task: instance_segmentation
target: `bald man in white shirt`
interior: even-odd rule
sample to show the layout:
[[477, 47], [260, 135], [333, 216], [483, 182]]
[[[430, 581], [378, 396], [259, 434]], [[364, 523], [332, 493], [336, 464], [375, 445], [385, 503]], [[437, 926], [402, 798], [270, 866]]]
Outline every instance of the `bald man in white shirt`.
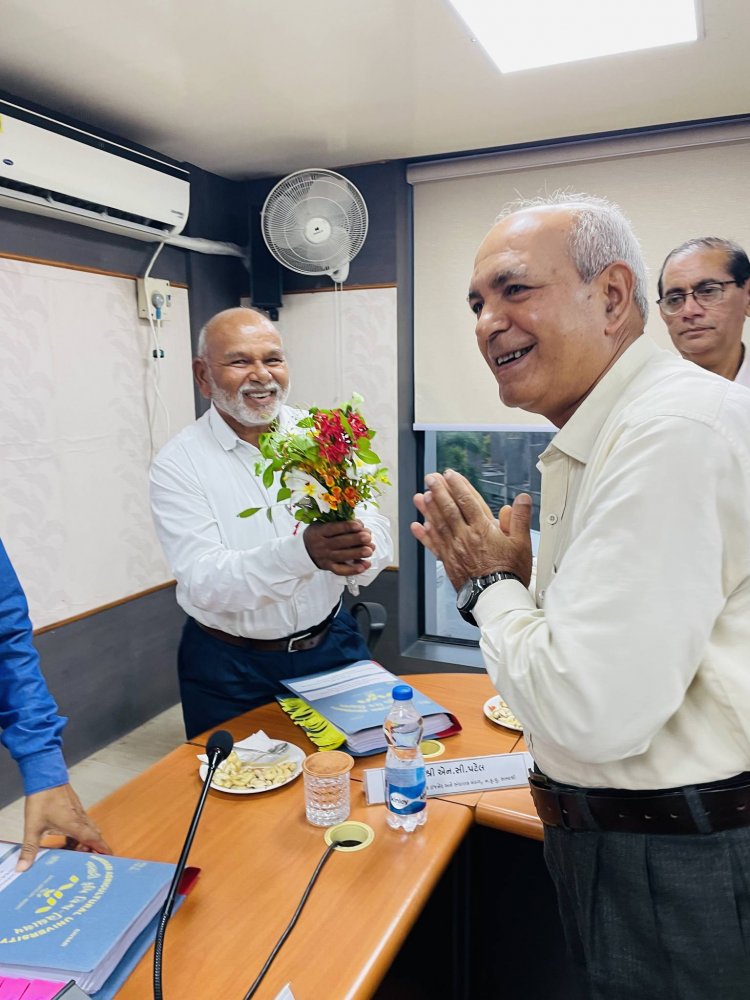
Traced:
[[179, 650], [178, 667], [182, 705], [188, 738], [285, 693], [280, 679], [302, 676], [369, 658], [368, 649], [341, 597], [348, 577], [354, 577], [361, 586], [370, 583], [393, 558], [388, 519], [373, 510], [361, 509], [357, 520], [301, 526], [284, 504], [272, 506], [272, 517], [239, 518], [237, 513], [251, 506], [268, 507], [275, 501], [276, 489], [267, 490], [253, 469], [260, 458], [258, 439], [275, 421], [284, 427], [300, 415], [285, 404], [289, 385], [289, 372], [281, 338], [269, 318], [256, 310], [237, 308], [217, 313], [201, 332], [193, 368], [197, 384], [212, 406], [201, 418], [174, 437], [158, 454], [151, 469], [152, 511], [158, 536], [177, 582], [176, 599], [188, 615]]
[[415, 537], [441, 559], [458, 593], [458, 611], [479, 627], [481, 649], [490, 678], [520, 719], [537, 767], [529, 781], [545, 833], [545, 856], [557, 890], [566, 937], [581, 974], [580, 1000], [747, 1000], [750, 978], [750, 397], [746, 390], [660, 349], [642, 333], [647, 313], [645, 271], [636, 239], [619, 210], [601, 199], [571, 195], [514, 207], [497, 222], [478, 249], [469, 294], [479, 348], [492, 371], [504, 404], [542, 414], [560, 429], [542, 455], [541, 535], [533, 593], [529, 496], [522, 494], [495, 519], [471, 483], [453, 471], [426, 476], [427, 492], [414, 498], [424, 521], [411, 525]]

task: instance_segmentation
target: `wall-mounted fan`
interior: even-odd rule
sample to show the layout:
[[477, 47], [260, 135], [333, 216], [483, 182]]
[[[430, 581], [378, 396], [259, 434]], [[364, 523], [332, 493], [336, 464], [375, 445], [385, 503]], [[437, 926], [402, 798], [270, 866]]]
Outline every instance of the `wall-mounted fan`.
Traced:
[[362, 194], [350, 181], [333, 171], [322, 169], [304, 169], [286, 176], [271, 190], [262, 208], [261, 223], [264, 240], [271, 254], [284, 266], [298, 273], [309, 275], [328, 274], [336, 284], [346, 280], [351, 262], [363, 245], [368, 230], [368, 213]]

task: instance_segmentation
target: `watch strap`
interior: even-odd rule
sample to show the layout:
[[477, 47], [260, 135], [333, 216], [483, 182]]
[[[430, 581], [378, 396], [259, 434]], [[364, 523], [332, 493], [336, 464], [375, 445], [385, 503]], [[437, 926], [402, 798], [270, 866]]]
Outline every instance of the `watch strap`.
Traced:
[[521, 579], [515, 574], [511, 572], [501, 571], [498, 571], [479, 577], [470, 578], [471, 586], [471, 593], [469, 599], [461, 606], [457, 605], [457, 609], [464, 620], [475, 626], [477, 625], [472, 612], [482, 592], [497, 582], [507, 579], [512, 579], [522, 583]]

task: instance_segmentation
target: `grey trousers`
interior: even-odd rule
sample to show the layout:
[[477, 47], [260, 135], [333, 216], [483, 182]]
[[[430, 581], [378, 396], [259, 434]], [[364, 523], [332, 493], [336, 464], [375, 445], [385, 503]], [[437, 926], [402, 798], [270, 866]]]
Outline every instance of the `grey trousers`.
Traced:
[[557, 890], [559, 907], [568, 946], [581, 982], [569, 1000], [750, 1000], [750, 827], [704, 835], [655, 835], [600, 832], [575, 832], [546, 827], [544, 855]]

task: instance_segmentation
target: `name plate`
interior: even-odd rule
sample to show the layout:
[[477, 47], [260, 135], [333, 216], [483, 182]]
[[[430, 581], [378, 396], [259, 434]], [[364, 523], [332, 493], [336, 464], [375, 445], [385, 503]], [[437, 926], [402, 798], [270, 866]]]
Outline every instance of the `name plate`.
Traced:
[[[510, 787], [522, 787], [528, 784], [528, 772], [533, 766], [533, 757], [527, 752], [512, 753], [462, 758], [435, 763], [425, 762], [427, 797], [462, 794]], [[385, 802], [385, 768], [374, 768], [363, 771], [365, 799], [368, 805]]]

